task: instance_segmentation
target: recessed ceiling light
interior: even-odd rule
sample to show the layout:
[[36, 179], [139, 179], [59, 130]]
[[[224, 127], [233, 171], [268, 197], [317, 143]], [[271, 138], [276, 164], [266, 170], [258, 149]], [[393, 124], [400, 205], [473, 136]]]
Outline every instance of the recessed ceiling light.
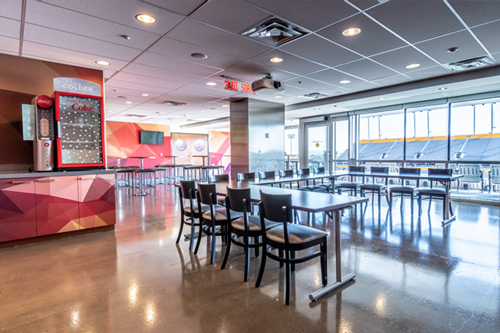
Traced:
[[445, 87], [441, 87], [437, 89], [440, 91], [443, 91], [448, 89]]
[[315, 108], [312, 110], [322, 110], [319, 108]]
[[190, 56], [194, 58], [201, 59], [206, 59], [209, 57], [205, 54], [201, 53], [192, 53]]
[[104, 66], [108, 66], [111, 64], [108, 62], [103, 60], [102, 60], [95, 61], [96, 64]]
[[387, 98], [381, 97], [379, 98], [377, 99], [379, 100], [385, 100]]
[[350, 28], [343, 31], [343, 33], [344, 36], [353, 36], [358, 35], [361, 31], [361, 29], [357, 28]]
[[128, 98], [125, 96], [117, 96], [117, 98]]
[[125, 104], [132, 104], [132, 102], [130, 101], [126, 101]]
[[141, 96], [146, 97], [150, 96], [149, 95], [148, 93], [141, 93]]
[[223, 107], [228, 107], [230, 106], [225, 104], [223, 105], [221, 106]]
[[351, 82], [350, 80], [343, 80], [339, 82], [342, 84], [347, 84]]
[[411, 69], [416, 68], [420, 66], [420, 64], [410, 64], [406, 66], [407, 69]]
[[207, 111], [204, 110], [199, 111], [203, 113]]
[[278, 57], [274, 57], [269, 60], [274, 63], [278, 63], [283, 61], [283, 59]]
[[153, 17], [147, 14], [139, 14], [134, 17], [139, 21], [148, 24], [152, 24], [152, 23], [156, 22], [156, 19]]
[[207, 82], [206, 85], [211, 86], [213, 86], [218, 85], [214, 82]]
[[276, 98], [282, 98], [282, 96], [278, 96], [280, 95], [276, 96], [274, 97]]

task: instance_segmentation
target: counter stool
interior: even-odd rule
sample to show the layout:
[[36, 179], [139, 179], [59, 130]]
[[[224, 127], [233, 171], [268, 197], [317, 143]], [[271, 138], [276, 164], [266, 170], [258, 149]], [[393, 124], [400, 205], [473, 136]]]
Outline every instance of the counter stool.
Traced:
[[175, 164], [172, 169], [173, 171], [173, 176], [174, 182], [175, 182], [180, 179], [183, 179], [184, 181], [184, 167], [187, 166], [192, 166], [192, 164]]
[[202, 166], [198, 165], [192, 165], [188, 166], [184, 166], [183, 169], [183, 179], [186, 180], [200, 180], [202, 175], [201, 174]]
[[115, 189], [123, 189], [121, 188], [131, 189], [133, 188], [134, 170], [132, 169], [127, 169], [117, 168], [119, 169], [114, 169], [116, 170], [115, 179]]
[[210, 166], [202, 166], [201, 168], [202, 174], [201, 178], [205, 181], [208, 180], [211, 175], [215, 175], [217, 171], [217, 175], [221, 174], [221, 166], [212, 165]]
[[[159, 184], [166, 184], [167, 182], [167, 168], [164, 166], [159, 165], [155, 166], [155, 177]], [[163, 179], [163, 182], [160, 181], [160, 180], [162, 177]], [[159, 176], [158, 178], [158, 174], [159, 172]], [[163, 173], [163, 177], [162, 176]]]
[[136, 171], [135, 169], [136, 187], [139, 192], [135, 194], [138, 195], [147, 195], [146, 189], [150, 189], [153, 188], [156, 195], [156, 170], [154, 169], [137, 169]]

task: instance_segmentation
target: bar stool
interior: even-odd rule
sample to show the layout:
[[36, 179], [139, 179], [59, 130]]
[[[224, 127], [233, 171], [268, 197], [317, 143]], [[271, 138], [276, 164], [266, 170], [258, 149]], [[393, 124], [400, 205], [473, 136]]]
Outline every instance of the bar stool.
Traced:
[[183, 169], [183, 179], [186, 180], [200, 180], [202, 175], [201, 174], [202, 166], [196, 165], [191, 165], [187, 166], [184, 166]]
[[[294, 170], [280, 170], [279, 172], [279, 176], [280, 178], [289, 177], [293, 177], [294, 175]], [[289, 186], [289, 188], [292, 188], [292, 181], [290, 181]], [[280, 189], [282, 185], [282, 183], [281, 182], [279, 185]]]
[[[123, 189], [121, 188], [131, 189], [133, 188], [134, 170], [132, 169], [127, 169], [117, 168], [119, 169], [114, 169], [116, 170], [115, 177], [115, 189]], [[120, 182], [123, 182], [123, 185], [120, 184]]]
[[192, 164], [176, 164], [172, 166], [174, 177], [173, 175], [174, 181], [174, 182], [180, 179], [186, 180], [184, 178], [184, 167], [188, 166], [192, 166]]
[[212, 175], [215, 175], [216, 171], [218, 175], [221, 174], [221, 166], [212, 165], [210, 166], [203, 166], [201, 167], [202, 175], [202, 180], [208, 180], [211, 174], [210, 175], [210, 171], [212, 171]]
[[[156, 167], [155, 165], [155, 176], [158, 181], [162, 178], [164, 179], [164, 182], [158, 182], [161, 184], [166, 184], [167, 182], [167, 169], [166, 167], [161, 165], [157, 165]], [[158, 172], [160, 177], [157, 177]], [[163, 172], [163, 177], [161, 177], [161, 176]]]
[[139, 191], [139, 194], [135, 194], [138, 195], [145, 195], [147, 194], [146, 189], [150, 189], [153, 188], [156, 195], [156, 170], [154, 169], [137, 169], [133, 172], [135, 173], [136, 183], [136, 187]]

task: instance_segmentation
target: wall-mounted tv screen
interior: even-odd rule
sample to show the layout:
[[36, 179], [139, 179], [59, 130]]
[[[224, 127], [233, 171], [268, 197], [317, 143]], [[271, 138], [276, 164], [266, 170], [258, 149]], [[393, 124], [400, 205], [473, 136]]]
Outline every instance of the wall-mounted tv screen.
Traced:
[[163, 145], [164, 143], [164, 132], [148, 131], [141, 131], [141, 144], [158, 145]]

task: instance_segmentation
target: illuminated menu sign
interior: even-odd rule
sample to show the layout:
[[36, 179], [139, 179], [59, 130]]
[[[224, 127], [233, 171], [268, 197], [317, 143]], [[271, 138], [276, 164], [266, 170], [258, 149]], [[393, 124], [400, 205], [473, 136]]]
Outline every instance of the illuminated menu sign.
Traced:
[[256, 94], [252, 89], [252, 85], [247, 83], [243, 83], [233, 80], [225, 79], [224, 85], [224, 89], [227, 90], [231, 90], [233, 91], [247, 93], [256, 95]]

